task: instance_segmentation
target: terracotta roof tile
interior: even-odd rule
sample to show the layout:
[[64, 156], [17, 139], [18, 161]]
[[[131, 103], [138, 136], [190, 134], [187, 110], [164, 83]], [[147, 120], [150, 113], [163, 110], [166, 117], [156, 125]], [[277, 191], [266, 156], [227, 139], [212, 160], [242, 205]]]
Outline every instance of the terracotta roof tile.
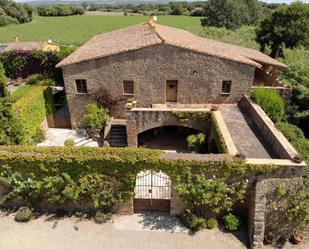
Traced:
[[39, 50], [43, 48], [47, 43], [48, 42], [39, 41], [37, 42], [18, 42], [6, 43], [0, 44], [0, 46], [4, 48], [2, 52], [15, 51], [26, 51]]
[[100, 58], [119, 53], [130, 51], [163, 43], [219, 57], [234, 61], [259, 67], [264, 63], [280, 67], [285, 67], [285, 65], [274, 59], [256, 50], [242, 47], [225, 43], [210, 39], [202, 38], [187, 31], [162, 25], [156, 24], [155, 32], [151, 32], [151, 26], [147, 23], [143, 23], [106, 33], [100, 34], [96, 36], [78, 49], [72, 54], [60, 62], [57, 66], [59, 67], [63, 67], [68, 65]]

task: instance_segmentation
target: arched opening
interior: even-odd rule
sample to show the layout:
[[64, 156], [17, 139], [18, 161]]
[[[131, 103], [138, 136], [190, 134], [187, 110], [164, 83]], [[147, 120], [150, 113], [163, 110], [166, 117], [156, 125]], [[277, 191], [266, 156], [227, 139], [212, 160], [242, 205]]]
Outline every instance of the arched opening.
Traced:
[[142, 171], [136, 175], [136, 183], [134, 191], [134, 200], [133, 204], [135, 213], [149, 211], [166, 212], [170, 212], [171, 187], [171, 180], [168, 175], [164, 174], [162, 171], [158, 172], [149, 170], [145, 171]]
[[[151, 129], [147, 130], [143, 132], [138, 135], [138, 146], [147, 148], [167, 150], [170, 151], [174, 151], [182, 153], [188, 153], [192, 152], [188, 148], [187, 137], [193, 134], [195, 135], [202, 132], [199, 130], [187, 127], [181, 126], [176, 126], [172, 125], [170, 126], [164, 126]], [[206, 136], [205, 148], [207, 148], [207, 133]], [[204, 150], [207, 151], [207, 149]]]

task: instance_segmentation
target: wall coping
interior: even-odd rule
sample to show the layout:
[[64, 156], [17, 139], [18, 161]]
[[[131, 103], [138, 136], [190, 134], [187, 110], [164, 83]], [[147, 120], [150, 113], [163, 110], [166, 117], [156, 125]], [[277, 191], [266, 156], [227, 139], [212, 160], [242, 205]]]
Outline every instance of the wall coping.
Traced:
[[238, 151], [230, 134], [222, 116], [220, 111], [215, 111], [214, 110], [213, 115], [217, 122], [218, 127], [220, 130], [224, 141], [227, 148], [228, 152], [231, 156], [236, 156], [238, 153]]
[[175, 112], [179, 111], [188, 112], [211, 112], [211, 108], [173, 108], [166, 107], [162, 108], [134, 108], [126, 111], [133, 112]]
[[291, 160], [287, 159], [268, 159], [252, 158], [248, 158], [244, 160], [247, 162], [245, 163], [256, 165], [267, 165], [284, 166], [291, 166], [304, 167], [306, 166], [306, 162], [296, 163]]

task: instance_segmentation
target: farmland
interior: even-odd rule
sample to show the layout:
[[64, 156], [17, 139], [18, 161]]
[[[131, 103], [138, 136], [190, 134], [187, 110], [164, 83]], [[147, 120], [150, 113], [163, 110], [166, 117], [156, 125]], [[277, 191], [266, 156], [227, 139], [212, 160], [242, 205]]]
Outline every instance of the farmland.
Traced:
[[[110, 31], [139, 23], [144, 22], [149, 18], [145, 16], [89, 16], [85, 15], [83, 16], [55, 17], [43, 17], [35, 16], [34, 20], [30, 23], [17, 25], [11, 25], [0, 28], [0, 42], [8, 42], [13, 41], [15, 36], [18, 36], [20, 41], [26, 41], [45, 40], [50, 39], [61, 44], [72, 45], [80, 45], [84, 43], [96, 34]], [[200, 27], [200, 18], [196, 18], [187, 16], [159, 16], [159, 22], [163, 24], [184, 29], [194, 30]]]
[[[31, 23], [15, 25], [11, 25], [0, 28], [0, 42], [7, 42], [14, 41], [14, 37], [17, 36], [20, 41], [36, 41], [41, 40], [45, 41], [51, 39], [55, 42], [64, 45], [73, 45], [78, 46], [84, 43], [97, 34], [110, 31], [143, 22], [147, 21], [148, 17], [144, 16], [91, 16], [85, 15], [83, 16], [55, 17], [43, 17], [35, 16], [33, 21]], [[218, 39], [227, 42], [231, 42], [240, 45], [256, 48], [258, 47], [254, 40], [254, 27], [243, 27], [235, 31], [226, 30], [225, 28], [203, 28], [200, 24], [200, 17], [180, 16], [158, 16], [158, 23], [178, 28], [185, 29], [202, 36]]]

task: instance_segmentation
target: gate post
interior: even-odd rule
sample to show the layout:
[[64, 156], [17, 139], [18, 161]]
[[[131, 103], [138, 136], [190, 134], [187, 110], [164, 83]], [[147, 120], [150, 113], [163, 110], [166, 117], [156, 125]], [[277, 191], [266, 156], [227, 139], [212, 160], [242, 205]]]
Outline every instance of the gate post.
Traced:
[[183, 214], [185, 212], [186, 208], [185, 204], [183, 200], [179, 195], [175, 189], [173, 187], [175, 184], [175, 182], [172, 178], [171, 180], [172, 182], [171, 187], [171, 191], [170, 208], [170, 215], [173, 216], [179, 216]]

